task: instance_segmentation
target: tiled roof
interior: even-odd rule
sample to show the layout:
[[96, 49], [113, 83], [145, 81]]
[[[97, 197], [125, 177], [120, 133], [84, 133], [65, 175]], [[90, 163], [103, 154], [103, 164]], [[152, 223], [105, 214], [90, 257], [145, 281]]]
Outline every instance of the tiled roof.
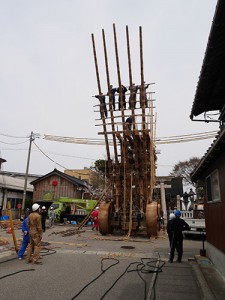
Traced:
[[212, 111], [222, 110], [225, 104], [225, 0], [218, 0], [212, 25], [208, 40], [208, 42], [199, 79], [193, 104], [190, 117], [193, 119], [193, 116], [197, 116], [202, 113]]
[[59, 171], [60, 170], [54, 169], [53, 171], [33, 181], [31, 181], [31, 184], [34, 185], [38, 182], [39, 182], [45, 179], [50, 176], [55, 175], [57, 175], [71, 182], [72, 184], [80, 186], [87, 187], [84, 181], [81, 180], [72, 176], [71, 176]]
[[[9, 189], [23, 191], [24, 189], [24, 180], [22, 179], [15, 178], [8, 176], [0, 174], [0, 187], [3, 187]], [[29, 183], [27, 183], [27, 191], [33, 192], [33, 186]]]

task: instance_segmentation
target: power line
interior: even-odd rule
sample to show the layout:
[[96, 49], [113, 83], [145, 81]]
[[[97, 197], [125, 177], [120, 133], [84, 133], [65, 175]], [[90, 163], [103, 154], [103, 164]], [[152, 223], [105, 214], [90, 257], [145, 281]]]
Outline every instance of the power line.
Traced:
[[11, 143], [0, 141], [0, 143], [10, 145], [17, 145], [26, 143], [30, 140], [29, 139], [23, 142], [15, 143]]
[[[217, 131], [209, 131], [211, 132], [196, 133], [177, 136], [170, 136], [168, 137], [156, 138], [155, 144], [164, 144], [179, 143], [184, 142], [197, 141], [207, 139], [214, 138], [217, 133]], [[44, 135], [43, 139], [53, 141], [68, 143], [82, 144], [91, 145], [105, 145], [105, 141], [102, 139], [82, 138], [68, 137], [58, 136], [48, 135]], [[113, 144], [113, 140], [109, 138], [109, 145], [112, 146]]]
[[[187, 142], [196, 141], [213, 138], [217, 135], [217, 131], [210, 131], [208, 132], [194, 133], [190, 134], [178, 135], [165, 137], [157, 137], [155, 141], [156, 144], [165, 144], [180, 143]], [[104, 146], [106, 142], [102, 139], [94, 138], [96, 139], [90, 138], [77, 138], [73, 137], [57, 136], [50, 135], [44, 134], [44, 135], [43, 139], [51, 141], [79, 144], [86, 145], [93, 145]], [[18, 143], [10, 143], [2, 141], [0, 141], [0, 143], [11, 145], [16, 145], [25, 143], [29, 141], [30, 140], [26, 140], [26, 141]], [[23, 137], [4, 134], [5, 133], [0, 133], [0, 135], [8, 137], [19, 138], [26, 138], [28, 137]], [[109, 138], [109, 145], [113, 147], [113, 140]]]
[[63, 166], [52, 159], [40, 149], [34, 141], [33, 142], [34, 144], [41, 153], [51, 161], [53, 162], [64, 169], [69, 169], [67, 168], [64, 166]]
[[[53, 152], [45, 151], [45, 153], [61, 156], [66, 157], [76, 158], [90, 160], [96, 160], [95, 158], [85, 157], [72, 155], [59, 153]], [[27, 148], [1, 148], [2, 151], [27, 151]], [[41, 152], [38, 150], [31, 150], [31, 152]]]
[[2, 133], [0, 133], [0, 135], [7, 137], [14, 138], [28, 138], [29, 136], [22, 137], [20, 136], [9, 135]]

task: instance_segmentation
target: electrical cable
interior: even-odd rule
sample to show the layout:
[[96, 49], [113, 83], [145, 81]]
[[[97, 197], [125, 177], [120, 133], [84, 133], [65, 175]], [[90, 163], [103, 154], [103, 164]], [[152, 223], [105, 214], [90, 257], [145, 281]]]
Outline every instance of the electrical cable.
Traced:
[[14, 260], [18, 259], [17, 258], [16, 256], [15, 258], [13, 258], [0, 262], [0, 264]]
[[26, 269], [28, 270], [25, 269], [23, 270], [22, 270], [12, 273], [8, 274], [4, 276], [0, 277], [0, 280], [7, 277], [12, 276], [19, 273], [24, 272], [31, 271], [35, 271], [35, 269]]
[[43, 250], [40, 251], [41, 255], [44, 256], [51, 255], [56, 253], [56, 250], [52, 249], [43, 248], [45, 249], [45, 251]]
[[[37, 144], [33, 141], [34, 144], [41, 153], [51, 161], [58, 165], [59, 166], [67, 170], [71, 170], [68, 168], [67, 168], [64, 166], [58, 163], [51, 158], [42, 150], [41, 150], [39, 146], [37, 146]], [[86, 175], [87, 174], [79, 173], [77, 171], [77, 173], [82, 175]]]
[[[212, 138], [214, 138], [217, 133], [217, 131], [211, 131], [207, 132], [197, 133], [192, 134], [188, 134], [180, 135], [165, 137], [160, 137], [155, 139], [155, 143], [158, 144], [165, 144], [174, 143], [187, 142], [201, 140]], [[81, 138], [70, 137], [56, 136], [48, 135], [44, 134], [44, 138], [43, 139], [51, 141], [80, 144], [91, 145], [97, 145], [102, 146], [100, 145], [105, 145], [105, 141], [102, 139]], [[109, 139], [109, 145], [113, 146], [113, 140]]]
[[[101, 300], [105, 297], [108, 293], [116, 284], [126, 273], [132, 272], [136, 271], [139, 276], [144, 283], [145, 286], [144, 291], [144, 296], [145, 294], [144, 300], [148, 299], [147, 298], [147, 284], [143, 277], [142, 277], [140, 273], [144, 273], [146, 274], [153, 273], [157, 273], [162, 272], [162, 267], [164, 266], [165, 262], [162, 261], [162, 262], [160, 266], [156, 268], [156, 267], [155, 263], [160, 260], [152, 258], [141, 258], [141, 262], [136, 262], [130, 263], [123, 273], [116, 279], [113, 284], [105, 293], [100, 299]], [[130, 267], [135, 264], [136, 264], [136, 268], [132, 270], [129, 270]], [[149, 262], [145, 263], [144, 264], [144, 260], [150, 260]], [[153, 263], [155, 265], [150, 265]]]
[[[101, 300], [107, 295], [121, 278], [127, 273], [136, 271], [141, 280], [144, 282], [144, 296], [145, 294], [144, 300], [148, 299], [147, 298], [147, 284], [146, 280], [141, 276], [142, 272], [143, 274], [158, 273], [162, 272], [162, 267], [164, 266], [165, 262], [158, 259], [152, 258], [141, 258], [141, 261], [135, 262], [130, 263], [126, 268], [124, 272], [120, 275], [117, 278], [111, 286], [103, 295], [100, 299]], [[102, 272], [96, 277], [87, 284], [72, 298], [70, 299], [72, 300], [76, 298], [90, 285], [99, 278], [108, 270], [112, 267], [120, 263], [118, 259], [110, 258], [103, 258], [101, 261], [101, 268]], [[117, 262], [107, 267], [104, 271], [103, 268], [103, 264], [104, 260], [109, 260], [108, 259], [114, 260]], [[134, 269], [129, 270], [129, 268], [134, 265], [136, 265]], [[157, 267], [155, 263], [158, 262], [160, 265]], [[153, 286], [154, 288], [155, 286], [155, 281]], [[146, 261], [147, 260], [146, 264], [144, 261]]]
[[[101, 272], [97, 277], [92, 280], [86, 285], [72, 298], [70, 299], [72, 300], [76, 298], [91, 284], [99, 278], [108, 270], [112, 267], [118, 264], [119, 264], [119, 260], [114, 258], [103, 258], [101, 261]], [[116, 262], [113, 263], [105, 269], [103, 269], [103, 262], [106, 260], [112, 260]]]
[[0, 143], [10, 145], [17, 145], [26, 143], [30, 140], [29, 139], [23, 142], [17, 143], [9, 143], [1, 141], [0, 142]]
[[[35, 271], [35, 269], [26, 269], [22, 270], [12, 273], [5, 275], [1, 277], [0, 276], [0, 280], [5, 278], [8, 277], [15, 275], [22, 272], [31, 271]], [[44, 256], [51, 255], [56, 253], [56, 250], [52, 249], [49, 249], [45, 248], [45, 251], [41, 250], [40, 252], [42, 256]], [[0, 262], [0, 264], [14, 260], [18, 259], [17, 258], [16, 256], [15, 258], [9, 259], [2, 262]]]
[[[97, 160], [95, 158], [85, 157], [77, 156], [73, 155], [65, 154], [54, 152], [45, 151], [45, 153], [47, 153], [60, 156], [73, 158], [84, 159], [93, 161]], [[27, 151], [27, 148], [1, 148], [2, 151]], [[41, 152], [38, 150], [31, 150], [31, 152]]]
[[59, 166], [65, 169], [69, 169], [67, 168], [64, 166], [63, 166], [52, 159], [40, 149], [34, 141], [33, 142], [34, 144], [41, 153], [51, 161], [58, 165]]
[[2, 133], [0, 133], [0, 135], [7, 137], [16, 138], [29, 138], [29, 136], [21, 137], [22, 136], [17, 136], [9, 135]]

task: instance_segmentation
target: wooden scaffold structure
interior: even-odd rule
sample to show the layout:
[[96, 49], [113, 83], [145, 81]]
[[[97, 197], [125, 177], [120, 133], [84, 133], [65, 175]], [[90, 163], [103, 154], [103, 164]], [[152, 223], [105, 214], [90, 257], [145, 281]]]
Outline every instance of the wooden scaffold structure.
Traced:
[[[110, 80], [106, 42], [104, 29], [102, 29], [102, 34], [104, 53], [105, 70], [107, 82], [107, 94], [102, 94], [94, 34], [92, 34], [92, 41], [95, 66], [98, 89], [98, 95], [94, 96], [98, 99], [98, 104], [93, 107], [99, 108], [100, 114], [100, 119], [96, 119], [97, 123], [96, 126], [102, 127], [104, 131], [99, 131], [98, 134], [103, 135], [105, 140], [107, 165], [106, 169], [107, 187], [107, 191], [105, 199], [101, 202], [99, 212], [99, 227], [100, 233], [104, 235], [110, 233], [115, 229], [120, 229], [129, 236], [132, 232], [136, 232], [139, 228], [146, 228], [148, 236], [157, 236], [158, 229], [159, 209], [159, 205], [152, 198], [153, 191], [155, 184], [155, 163], [156, 159], [155, 148], [155, 132], [154, 99], [152, 99], [153, 92], [148, 91], [150, 84], [146, 84], [144, 80], [143, 50], [142, 35], [142, 27], [139, 27], [140, 55], [140, 85], [133, 84], [129, 34], [128, 26], [126, 26], [126, 34], [127, 52], [129, 76], [129, 86], [126, 87], [122, 85], [116, 29], [115, 24], [113, 24], [113, 30], [118, 86], [117, 90], [112, 86]], [[109, 145], [109, 139], [114, 141], [112, 150]], [[129, 96], [129, 103], [126, 103], [126, 96]]]

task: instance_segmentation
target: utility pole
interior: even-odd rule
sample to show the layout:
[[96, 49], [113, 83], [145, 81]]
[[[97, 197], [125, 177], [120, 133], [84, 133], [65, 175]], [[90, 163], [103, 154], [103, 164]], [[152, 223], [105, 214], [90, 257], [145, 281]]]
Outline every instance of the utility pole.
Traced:
[[27, 187], [27, 183], [29, 168], [30, 159], [31, 149], [32, 141], [34, 141], [35, 140], [33, 132], [31, 132], [30, 138], [30, 142], [29, 146], [28, 155], [27, 161], [26, 172], [25, 176], [24, 189], [22, 203], [22, 209], [24, 209], [25, 205], [26, 195]]
[[163, 214], [164, 220], [164, 224], [167, 224], [167, 211], [166, 204], [165, 189], [165, 185], [163, 181], [161, 181], [160, 184], [160, 189], [161, 199], [161, 203]]

